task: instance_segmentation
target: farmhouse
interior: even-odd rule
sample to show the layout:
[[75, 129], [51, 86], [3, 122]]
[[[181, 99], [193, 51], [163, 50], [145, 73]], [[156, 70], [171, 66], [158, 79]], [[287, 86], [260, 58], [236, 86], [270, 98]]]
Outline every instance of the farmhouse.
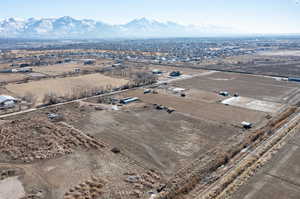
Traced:
[[0, 109], [3, 109], [10, 108], [14, 107], [18, 100], [13, 97], [5, 95], [0, 95]]

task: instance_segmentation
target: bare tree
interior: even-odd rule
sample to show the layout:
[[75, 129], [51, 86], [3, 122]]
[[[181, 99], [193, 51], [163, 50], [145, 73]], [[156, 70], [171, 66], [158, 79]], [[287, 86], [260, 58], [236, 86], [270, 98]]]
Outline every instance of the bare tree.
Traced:
[[34, 106], [35, 105], [37, 100], [37, 96], [36, 96], [33, 94], [29, 92], [25, 93], [25, 94], [22, 98], [22, 100], [26, 101], [26, 102], [31, 104], [31, 106]]
[[52, 104], [56, 104], [60, 102], [58, 97], [55, 93], [51, 92], [46, 94], [45, 94], [43, 99], [43, 103], [46, 104], [50, 105]]
[[149, 84], [154, 83], [157, 81], [157, 77], [151, 73], [149, 72], [137, 72], [133, 74], [135, 75], [134, 76], [133, 81], [136, 85], [137, 86], [145, 85]]

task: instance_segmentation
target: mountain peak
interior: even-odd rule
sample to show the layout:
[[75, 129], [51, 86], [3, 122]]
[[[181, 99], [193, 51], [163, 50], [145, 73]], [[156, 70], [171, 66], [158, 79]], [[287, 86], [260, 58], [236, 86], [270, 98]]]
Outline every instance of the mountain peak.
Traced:
[[140, 18], [138, 18], [133, 20], [126, 24], [141, 24], [141, 25], [145, 24], [149, 24], [160, 23], [156, 21], [151, 19], [148, 19], [144, 17]]
[[3, 20], [0, 20], [0, 37], [11, 37], [16, 38], [20, 37], [35, 38], [76, 38], [80, 39], [89, 38], [113, 38], [128, 37], [126, 38], [135, 37], [178, 37], [201, 36], [205, 35], [226, 33], [224, 28], [218, 28], [217, 26], [195, 27], [180, 25], [174, 22], [161, 22], [143, 17], [135, 19], [124, 25], [112, 25], [90, 19], [82, 19], [84, 20], [75, 19], [69, 16], [65, 16], [58, 18], [43, 18], [39, 19], [33, 18], [25, 19], [7, 18]]
[[134, 20], [137, 20], [135, 21], [144, 22], [153, 22], [156, 20], [149, 19], [145, 17], [140, 18]]
[[70, 21], [76, 20], [75, 19], [69, 16], [64, 16], [59, 18], [56, 20]]
[[24, 21], [23, 19], [19, 18], [11, 17], [7, 17], [9, 18], [5, 18], [1, 21], [9, 22], [13, 22]]

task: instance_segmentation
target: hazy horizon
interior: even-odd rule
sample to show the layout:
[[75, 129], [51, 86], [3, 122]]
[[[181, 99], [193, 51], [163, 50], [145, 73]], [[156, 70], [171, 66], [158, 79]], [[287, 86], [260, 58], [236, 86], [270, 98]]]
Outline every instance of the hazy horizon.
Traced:
[[31, 0], [25, 1], [11, 0], [6, 2], [1, 2], [0, 8], [1, 8], [0, 18], [7, 18], [11, 17], [24, 18], [57, 18], [63, 16], [68, 16], [78, 19], [91, 19], [112, 24], [124, 24], [134, 19], [143, 17], [159, 21], [172, 21], [180, 24], [187, 25], [191, 24], [196, 25], [202, 25], [204, 24], [229, 27], [249, 33], [272, 33], [276, 34], [285, 33], [300, 33], [300, 5], [297, 0], [249, 0], [245, 1], [235, 0], [212, 0], [208, 2], [203, 0], [188, 0], [184, 1], [174, 0], [167, 0], [163, 1], [153, 0], [152, 1], [146, 0], [142, 1], [134, 0], [96, 1], [98, 0], [59, 0], [43, 1]]

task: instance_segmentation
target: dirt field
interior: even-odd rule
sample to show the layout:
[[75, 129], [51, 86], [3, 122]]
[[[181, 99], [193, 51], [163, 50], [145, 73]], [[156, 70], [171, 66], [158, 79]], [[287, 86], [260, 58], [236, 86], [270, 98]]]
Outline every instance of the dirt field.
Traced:
[[298, 50], [282, 50], [280, 51], [268, 51], [260, 53], [259, 54], [259, 55], [272, 56], [300, 56], [300, 51]]
[[[213, 148], [218, 144], [222, 143], [234, 136], [240, 135], [243, 131], [241, 128], [237, 128], [229, 124], [221, 123], [213, 121], [208, 121], [197, 118], [190, 117], [176, 112], [170, 114], [165, 111], [157, 110], [151, 105], [141, 103], [138, 103], [123, 107], [118, 111], [97, 111], [92, 107], [84, 105], [74, 104], [65, 105], [64, 108], [53, 108], [41, 111], [39, 115], [40, 118], [46, 117], [46, 113], [53, 112], [64, 115], [65, 121], [69, 124], [86, 133], [98, 138], [113, 147], [117, 147], [126, 154], [139, 162], [146, 167], [158, 170], [163, 174], [167, 176], [171, 176], [188, 162]], [[34, 114], [28, 114], [26, 117], [31, 118]]]
[[252, 122], [257, 124], [263, 121], [263, 119], [267, 114], [258, 111], [248, 110], [241, 108], [228, 106], [221, 104], [213, 103], [209, 103], [203, 102], [197, 99], [185, 98], [177, 96], [174, 96], [166, 94], [149, 94], [147, 95], [143, 94], [143, 90], [136, 90], [134, 91], [125, 93], [123, 97], [138, 97], [144, 102], [152, 104], [159, 104], [167, 107], [174, 108], [178, 112], [185, 114], [188, 116], [199, 118], [206, 120], [213, 121], [235, 125], [239, 125], [243, 121], [247, 121]]
[[256, 110], [274, 114], [280, 112], [284, 107], [285, 106], [279, 103], [265, 101], [259, 100], [254, 99], [245, 97], [232, 97], [222, 101], [222, 104], [229, 105], [233, 106], [240, 107], [252, 110]]
[[171, 84], [178, 87], [187, 88], [191, 88], [209, 91], [218, 93], [220, 91], [228, 91], [232, 95], [237, 92], [240, 96], [243, 96], [267, 101], [271, 101], [281, 103], [286, 103], [290, 101], [292, 96], [296, 94], [300, 91], [300, 84], [277, 80], [273, 78], [258, 76], [229, 73], [218, 72], [210, 75], [197, 77], [190, 79], [176, 82]]
[[193, 75], [207, 72], [206, 70], [196, 69], [187, 68], [181, 67], [176, 67], [161, 65], [150, 64], [136, 63], [135, 63], [130, 62], [125, 64], [129, 66], [129, 70], [135, 70], [140, 69], [140, 70], [152, 72], [152, 70], [159, 70], [163, 73], [159, 75], [158, 74], [158, 79], [162, 79], [168, 77], [171, 72], [176, 71], [180, 71], [182, 74], [187, 75]]
[[178, 70], [185, 74], [195, 74], [205, 72], [205, 70], [197, 69], [185, 68], [181, 67], [183, 68], [177, 67], [168, 66], [149, 64], [151, 65], [147, 65], [147, 67], [151, 70], [157, 69], [163, 71], [161, 72], [169, 73], [173, 71], [178, 71]]
[[73, 77], [60, 78], [48, 79], [44, 80], [36, 81], [20, 84], [10, 84], [6, 86], [9, 91], [16, 94], [16, 95], [23, 96], [27, 93], [31, 93], [38, 98], [38, 102], [42, 102], [44, 95], [50, 93], [54, 93], [58, 96], [69, 96], [73, 94], [75, 89], [83, 90], [95, 88], [106, 88], [107, 86], [114, 87], [118, 87], [124, 85], [128, 82], [127, 80], [111, 78], [100, 74], [91, 74], [89, 75], [85, 75]]
[[[170, 176], [187, 162], [198, 156], [199, 154], [204, 153], [213, 148], [216, 144], [221, 142], [232, 136], [240, 133], [240, 131], [228, 125], [223, 124], [218, 124], [214, 122], [208, 122], [201, 120], [197, 120], [177, 113], [171, 114], [154, 110], [145, 110], [107, 113], [101, 112], [93, 113], [83, 127], [78, 127], [85, 131], [90, 133], [97, 137], [101, 138], [112, 145], [128, 151], [134, 157], [150, 167], [158, 169], [167, 176]], [[211, 136], [212, 131], [215, 136]]]
[[235, 199], [245, 198], [246, 199], [269, 199], [267, 198], [282, 199], [284, 198], [289, 199], [298, 199], [300, 194], [300, 155], [300, 146], [299, 148], [300, 140], [299, 131], [295, 138], [291, 137], [288, 144], [281, 149], [273, 158], [273, 159], [264, 166], [255, 176], [250, 179], [248, 183], [244, 185], [234, 194], [232, 198]]
[[215, 103], [220, 102], [220, 101], [225, 99], [226, 98], [218, 94], [212, 92], [208, 92], [203, 90], [194, 89], [190, 89], [183, 92], [186, 94], [186, 98], [190, 98], [194, 100], [197, 100], [202, 101], [208, 103]]
[[[180, 92], [174, 92], [174, 89], [179, 89], [177, 88], [179, 87], [165, 86], [161, 86], [159, 87], [154, 90], [162, 94], [171, 95], [175, 97], [179, 97], [181, 93], [183, 93], [187, 96], [184, 97], [187, 99], [195, 100], [207, 103], [218, 103], [225, 99], [229, 98], [220, 95], [216, 93], [211, 92], [197, 89], [186, 89], [184, 91]], [[184, 89], [185, 88], [178, 88], [180, 89]]]
[[25, 197], [25, 193], [24, 188], [22, 184], [18, 178], [19, 177], [13, 177], [5, 179], [1, 181], [0, 182], [0, 195], [2, 199], [9, 199], [20, 198]]
[[[53, 198], [75, 199], [79, 197], [90, 199], [97, 197], [106, 198], [136, 198], [140, 194], [145, 193], [153, 187], [159, 185], [161, 177], [157, 174], [142, 167], [122, 154], [115, 154], [110, 151], [111, 147], [99, 140], [74, 129], [63, 123], [52, 123], [42, 114], [40, 118], [37, 114], [34, 118], [28, 119], [8, 121], [0, 125], [1, 139], [2, 141], [0, 146], [1, 154], [0, 165], [1, 181], [1, 185], [5, 185], [6, 189], [0, 189], [0, 197], [11, 199], [24, 196], [26, 191], [25, 199], [34, 198]], [[127, 181], [130, 176], [138, 178], [134, 183]], [[13, 196], [11, 194], [14, 189]]]
[[278, 76], [293, 77], [299, 77], [300, 75], [299, 69], [300, 63], [300, 57], [299, 50], [280, 50], [276, 51], [267, 51], [251, 55], [245, 55], [229, 57], [224, 59], [220, 59], [215, 63], [209, 63], [203, 66], [208, 69], [212, 69], [229, 70], [240, 72], [246, 72], [254, 74], [258, 74]]

